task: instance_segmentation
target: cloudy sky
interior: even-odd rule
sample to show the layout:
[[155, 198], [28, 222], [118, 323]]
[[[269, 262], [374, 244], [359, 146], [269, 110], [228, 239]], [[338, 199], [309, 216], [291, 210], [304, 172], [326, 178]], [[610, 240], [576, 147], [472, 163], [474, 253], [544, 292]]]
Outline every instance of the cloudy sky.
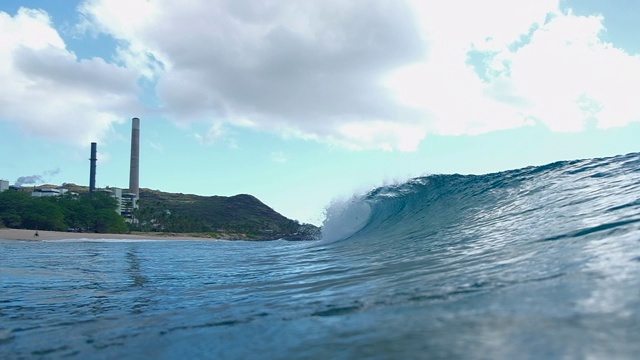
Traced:
[[640, 150], [640, 31], [635, 14], [640, 13], [640, 2], [633, 0], [606, 1], [592, 0], [454, 0], [448, 1], [410, 0], [193, 0], [178, 2], [166, 0], [25, 0], [0, 2], [0, 178], [19, 183], [88, 184], [90, 142], [98, 142], [98, 186], [127, 187], [131, 117], [141, 117], [141, 187], [165, 191], [213, 195], [252, 194], [287, 217], [320, 225], [325, 207], [333, 200], [380, 185], [430, 173], [486, 173], [568, 159], [611, 156]]

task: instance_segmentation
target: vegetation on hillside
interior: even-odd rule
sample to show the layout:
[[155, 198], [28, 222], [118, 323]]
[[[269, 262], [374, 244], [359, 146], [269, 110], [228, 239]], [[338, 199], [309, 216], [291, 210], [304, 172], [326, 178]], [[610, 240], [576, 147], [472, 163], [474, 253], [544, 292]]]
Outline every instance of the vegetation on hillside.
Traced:
[[44, 230], [65, 231], [70, 228], [91, 232], [108, 233], [123, 233], [128, 232], [128, 227], [125, 221], [115, 210], [117, 206], [117, 200], [104, 193], [87, 193], [76, 196], [67, 195], [51, 197], [32, 197], [28, 192], [8, 190], [0, 193], [0, 225], [12, 228], [22, 228], [38, 230]]
[[[229, 197], [221, 196], [205, 196], [177, 193], [168, 193], [155, 190], [140, 189], [139, 208], [133, 211], [135, 222], [127, 223], [115, 210], [118, 201], [102, 191], [89, 194], [87, 187], [70, 184], [63, 184], [64, 189], [81, 195], [73, 197], [68, 196], [54, 197], [31, 197], [29, 193], [20, 191], [7, 191], [0, 193], [0, 226], [46, 230], [65, 230], [69, 228], [81, 228], [87, 231], [118, 233], [130, 231], [202, 234], [214, 237], [224, 237], [262, 240], [284, 238], [295, 240], [315, 239], [319, 231], [317, 227], [286, 218], [253, 196], [244, 194]], [[55, 187], [52, 185], [45, 185], [41, 187]]]
[[139, 230], [146, 231], [160, 230], [164, 231], [185, 232], [241, 233], [258, 238], [277, 238], [298, 233], [302, 225], [296, 221], [286, 218], [252, 196], [243, 194], [229, 197], [219, 196], [212, 196], [208, 197], [181, 193], [177, 194], [145, 189], [141, 189], [139, 204], [139, 209], [134, 213], [138, 221]]

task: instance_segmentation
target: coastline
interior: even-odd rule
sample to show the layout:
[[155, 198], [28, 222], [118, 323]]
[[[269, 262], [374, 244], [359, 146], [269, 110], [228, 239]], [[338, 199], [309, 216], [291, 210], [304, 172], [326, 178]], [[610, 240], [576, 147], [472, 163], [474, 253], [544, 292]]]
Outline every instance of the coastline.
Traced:
[[219, 240], [219, 239], [207, 237], [198, 237], [182, 234], [164, 234], [162, 235], [150, 233], [118, 234], [96, 233], [79, 233], [69, 232], [47, 231], [43, 230], [39, 231], [37, 237], [34, 236], [35, 230], [16, 229], [6, 228], [0, 228], [0, 240], [40, 241], [79, 239], [105, 239], [128, 240], [169, 240], [173, 241], [184, 240]]

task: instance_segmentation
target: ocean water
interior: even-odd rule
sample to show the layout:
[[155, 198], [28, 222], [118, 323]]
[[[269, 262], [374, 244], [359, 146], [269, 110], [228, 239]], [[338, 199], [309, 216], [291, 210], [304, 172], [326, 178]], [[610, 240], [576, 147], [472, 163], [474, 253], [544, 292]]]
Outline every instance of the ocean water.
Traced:
[[157, 359], [553, 359], [640, 359], [640, 153], [615, 157], [563, 162], [480, 176], [432, 175], [382, 187], [330, 207], [321, 240], [313, 242], [169, 241], [130, 242], [113, 240], [46, 242], [0, 241], [0, 358]]

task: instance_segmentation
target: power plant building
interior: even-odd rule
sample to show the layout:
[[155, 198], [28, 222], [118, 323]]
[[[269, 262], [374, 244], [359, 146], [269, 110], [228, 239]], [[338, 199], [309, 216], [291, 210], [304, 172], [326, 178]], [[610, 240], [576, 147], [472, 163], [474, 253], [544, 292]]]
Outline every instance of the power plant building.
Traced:
[[124, 192], [122, 188], [112, 187], [108, 187], [106, 188], [98, 190], [111, 196], [117, 200], [118, 207], [116, 208], [116, 212], [123, 216], [127, 221], [131, 222], [134, 218], [133, 214], [133, 210], [138, 208], [137, 198], [134, 193]]
[[91, 143], [90, 165], [90, 176], [89, 189], [90, 193], [95, 191], [96, 174], [96, 170], [97, 156], [96, 158], [97, 150], [97, 144], [94, 142]]
[[[129, 184], [128, 192], [124, 192], [122, 188], [109, 187], [99, 190], [107, 193], [118, 201], [118, 208], [115, 210], [124, 217], [127, 221], [131, 222], [135, 221], [133, 214], [133, 210], [138, 208], [139, 190], [139, 153], [140, 119], [136, 117], [132, 119], [132, 127], [131, 146]], [[90, 174], [89, 191], [92, 192], [96, 191], [96, 183], [97, 143], [91, 142], [90, 167]]]
[[[132, 130], [131, 145], [129, 187], [128, 191], [124, 191], [120, 188], [110, 187], [98, 190], [104, 192], [117, 199], [118, 205], [117, 212], [130, 222], [134, 222], [133, 210], [138, 208], [139, 190], [139, 167], [140, 135], [140, 119], [135, 116], [132, 120]], [[97, 190], [96, 185], [97, 151], [97, 143], [91, 142], [89, 191], [93, 192]], [[42, 197], [59, 196], [67, 193], [67, 189], [61, 188], [39, 188], [32, 191], [31, 195], [35, 197]], [[7, 180], [0, 180], [0, 192], [13, 188]], [[73, 196], [78, 194], [71, 193]]]
[[33, 191], [32, 190], [31, 196], [36, 197], [47, 197], [60, 196], [66, 193], [67, 193], [67, 189], [61, 188], [57, 189], [53, 188], [40, 188]]
[[132, 120], [131, 152], [130, 159], [130, 171], [129, 188], [129, 192], [134, 194], [139, 198], [139, 156], [140, 119], [135, 116]]
[[140, 149], [140, 119], [135, 116], [132, 120], [131, 151], [130, 162], [129, 192], [122, 195], [121, 202], [121, 215], [125, 217], [129, 221], [134, 222], [136, 221], [131, 211], [138, 208], [139, 190], [139, 163], [140, 157], [139, 153]]

